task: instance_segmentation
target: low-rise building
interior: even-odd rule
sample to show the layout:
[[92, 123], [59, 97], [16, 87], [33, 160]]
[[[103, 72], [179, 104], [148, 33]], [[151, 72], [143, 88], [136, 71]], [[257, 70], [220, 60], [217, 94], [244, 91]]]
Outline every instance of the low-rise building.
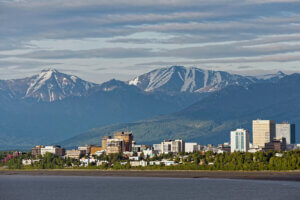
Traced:
[[151, 158], [155, 156], [155, 151], [151, 149], [145, 149], [147, 150], [143, 150], [144, 158], [148, 158], [147, 157]]
[[223, 144], [219, 144], [218, 147], [218, 149], [222, 150], [224, 152], [231, 152], [231, 147], [229, 143], [227, 142]]
[[106, 164], [110, 163], [109, 162], [105, 160], [99, 160], [96, 162], [96, 166], [100, 166]]
[[130, 161], [130, 165], [133, 167], [137, 167], [142, 166], [140, 167], [145, 167], [149, 164], [146, 163], [148, 162], [143, 160], [138, 161], [136, 160], [134, 161]]
[[26, 166], [31, 165], [34, 163], [39, 162], [40, 162], [40, 159], [22, 159], [22, 165]]
[[193, 153], [197, 151], [198, 151], [198, 144], [196, 143], [185, 143], [185, 152], [188, 153]]
[[91, 146], [90, 156], [91, 155], [96, 155], [96, 152], [104, 150], [101, 146]]
[[284, 138], [280, 138], [282, 139], [273, 139], [271, 142], [265, 143], [265, 148], [263, 148], [263, 151], [277, 151], [286, 150], [286, 139]]
[[93, 163], [96, 164], [97, 160], [93, 158], [81, 158], [80, 161], [80, 166], [84, 166], [84, 167], [89, 165]]
[[36, 157], [40, 155], [41, 155], [41, 149], [45, 147], [46, 146], [41, 145], [37, 145], [39, 146], [36, 146], [31, 149], [31, 153], [33, 157], [34, 156]]
[[63, 156], [65, 153], [65, 149], [64, 149], [59, 146], [46, 146], [42, 148], [41, 149], [41, 154], [43, 157], [46, 153], [50, 153], [53, 154], [57, 156]]
[[133, 160], [137, 161], [141, 159], [140, 158], [139, 156], [133, 156], [129, 157], [129, 160]]
[[83, 151], [87, 152], [84, 154], [89, 155], [91, 152], [91, 145], [87, 145], [85, 146], [80, 146], [79, 145], [78, 150]]
[[67, 150], [66, 153], [65, 157], [70, 158], [79, 159], [86, 154], [86, 150], [78, 150], [72, 149], [74, 150]]

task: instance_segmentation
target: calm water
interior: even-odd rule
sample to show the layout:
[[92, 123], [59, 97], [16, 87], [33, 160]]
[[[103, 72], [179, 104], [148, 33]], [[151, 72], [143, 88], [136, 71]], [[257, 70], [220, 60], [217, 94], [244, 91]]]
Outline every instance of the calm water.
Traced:
[[170, 199], [175, 200], [179, 199], [183, 200], [190, 199], [218, 199], [227, 200], [256, 199], [285, 200], [300, 199], [300, 182], [274, 181], [233, 180], [217, 179], [185, 179], [163, 178], [135, 178], [113, 177], [85, 177], [47, 176], [23, 176], [17, 175], [15, 176], [0, 176], [0, 200], [77, 200], [94, 199], [92, 200], [113, 199], [131, 200], [138, 199]]

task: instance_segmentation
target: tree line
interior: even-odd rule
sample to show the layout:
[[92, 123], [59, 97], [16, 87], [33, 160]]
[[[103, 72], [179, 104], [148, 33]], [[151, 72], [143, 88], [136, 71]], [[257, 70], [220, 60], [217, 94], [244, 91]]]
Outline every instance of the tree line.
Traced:
[[[176, 170], [245, 170], [249, 171], [256, 170], [300, 170], [300, 150], [293, 150], [295, 151], [282, 152], [278, 153], [273, 151], [266, 152], [246, 153], [239, 152], [231, 153], [225, 153], [219, 154], [211, 152], [204, 152], [172, 154], [173, 153], [158, 155], [151, 158], [148, 157], [143, 160], [149, 161], [173, 160], [177, 165], [165, 166], [163, 164], [144, 167], [131, 167], [129, 159], [120, 154], [103, 155], [99, 157], [95, 156], [96, 159], [108, 162], [100, 166], [96, 166], [96, 163], [92, 163], [86, 167], [81, 167], [78, 159], [64, 158], [48, 153], [44, 156], [38, 156], [39, 161], [27, 166], [22, 165], [22, 159], [37, 159], [32, 157], [30, 153], [21, 155], [17, 158], [12, 159], [6, 163], [9, 169], [54, 169], [73, 168], [106, 169], [150, 169], [157, 170], [161, 169]], [[141, 159], [145, 156], [141, 155]]]

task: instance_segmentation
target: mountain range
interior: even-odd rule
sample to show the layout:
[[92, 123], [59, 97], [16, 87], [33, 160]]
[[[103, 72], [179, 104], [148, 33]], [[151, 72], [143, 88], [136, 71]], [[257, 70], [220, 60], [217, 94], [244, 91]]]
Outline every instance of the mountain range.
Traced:
[[244, 87], [254, 83], [263, 82], [275, 82], [287, 75], [280, 71], [275, 74], [262, 75], [257, 77], [253, 76], [244, 76], [233, 74], [227, 73], [229, 72], [219, 71], [205, 70], [194, 67], [187, 68], [182, 66], [171, 66], [173, 67], [162, 68], [156, 69], [152, 71], [142, 75], [136, 77], [128, 82], [129, 85], [134, 85], [147, 92], [158, 92], [158, 91], [170, 94], [183, 93], [209, 93], [221, 90], [228, 86], [233, 85], [243, 86]]
[[[166, 119], [166, 116], [176, 116], [176, 114], [166, 115], [172, 113], [181, 113], [191, 105], [203, 101], [220, 92], [232, 87], [246, 89], [254, 84], [273, 84], [289, 76], [281, 72], [270, 75], [257, 77], [249, 76], [242, 76], [220, 71], [203, 70], [196, 68], [189, 68], [178, 66], [172, 66], [151, 71], [126, 82], [115, 80], [111, 80], [101, 84], [97, 84], [85, 81], [75, 76], [62, 73], [54, 69], [47, 69], [34, 76], [20, 79], [8, 80], [0, 80], [0, 149], [13, 149], [28, 148], [37, 144], [49, 144], [61, 141], [74, 141], [73, 137], [90, 129], [95, 130], [103, 130], [94, 127], [113, 127], [126, 128], [130, 122], [148, 119], [156, 121], [160, 119]], [[139, 133], [134, 133], [140, 141], [150, 142], [149, 138], [164, 138], [171, 136], [168, 129], [161, 129], [165, 132], [158, 131], [159, 136], [153, 136], [142, 129], [138, 129]], [[95, 143], [94, 139], [85, 136], [76, 142], [61, 142], [69, 146], [86, 142]], [[146, 137], [138, 136], [140, 133]]]
[[[263, 82], [252, 84], [246, 87], [233, 85], [216, 92], [186, 108], [174, 113], [135, 122], [95, 128], [60, 143], [70, 147], [81, 144], [100, 142], [103, 135], [111, 134], [114, 131], [122, 130], [126, 127], [134, 133], [135, 140], [147, 144], [157, 143], [165, 139], [172, 139], [181, 138], [187, 141], [194, 141], [203, 144], [211, 143], [215, 144], [229, 141], [229, 134], [231, 130], [242, 127], [251, 130], [251, 121], [258, 118], [263, 119], [273, 119], [280, 123], [284, 121], [300, 124], [300, 106], [299, 102], [300, 96], [300, 74], [293, 74], [282, 78], [275, 82]], [[296, 133], [296, 140], [300, 142], [300, 137]]]

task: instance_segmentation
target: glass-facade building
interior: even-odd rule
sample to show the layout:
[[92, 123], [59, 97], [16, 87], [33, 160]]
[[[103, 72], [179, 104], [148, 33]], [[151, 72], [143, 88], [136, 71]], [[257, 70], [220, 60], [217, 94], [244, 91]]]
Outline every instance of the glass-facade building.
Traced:
[[231, 131], [231, 152], [235, 152], [237, 151], [244, 152], [248, 152], [249, 148], [249, 131], [244, 129], [238, 129], [234, 131]]
[[285, 138], [286, 140], [286, 144], [295, 144], [296, 140], [295, 142], [296, 129], [295, 124], [283, 123], [281, 124], [276, 124], [276, 139]]

